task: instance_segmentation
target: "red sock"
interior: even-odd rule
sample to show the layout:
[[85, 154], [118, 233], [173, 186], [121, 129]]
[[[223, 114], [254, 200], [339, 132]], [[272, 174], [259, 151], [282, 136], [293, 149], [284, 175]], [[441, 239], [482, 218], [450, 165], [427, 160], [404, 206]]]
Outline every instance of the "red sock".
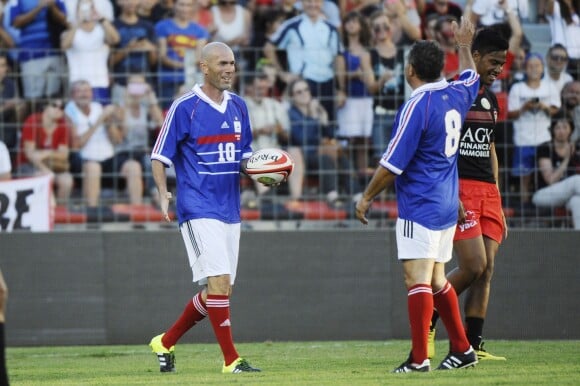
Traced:
[[194, 296], [193, 300], [187, 303], [181, 316], [165, 334], [162, 339], [163, 344], [167, 349], [176, 344], [179, 339], [191, 328], [206, 317], [208, 313], [200, 292]]
[[232, 336], [230, 318], [229, 297], [226, 295], [209, 295], [208, 293], [206, 302], [208, 314], [210, 320], [217, 340], [221, 348], [226, 366], [230, 364], [239, 357], [234, 345]]
[[408, 289], [408, 310], [411, 329], [412, 349], [412, 363], [422, 364], [427, 357], [427, 346], [428, 334], [433, 307], [433, 297], [431, 285], [421, 284], [417, 284]]
[[464, 352], [468, 350], [470, 345], [467, 339], [465, 331], [462, 324], [458, 299], [455, 291], [449, 282], [446, 282], [442, 289], [433, 295], [434, 303], [443, 322], [447, 331], [450, 341], [450, 347], [452, 352]]

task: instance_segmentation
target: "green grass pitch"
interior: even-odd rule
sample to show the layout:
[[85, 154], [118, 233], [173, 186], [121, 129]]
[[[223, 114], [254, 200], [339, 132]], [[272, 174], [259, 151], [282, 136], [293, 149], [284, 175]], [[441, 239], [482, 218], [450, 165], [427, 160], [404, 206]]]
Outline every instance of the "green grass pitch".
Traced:
[[[387, 341], [283, 342], [241, 343], [237, 345], [238, 351], [253, 365], [262, 369], [262, 373], [246, 374], [221, 374], [221, 355], [217, 344], [180, 344], [176, 346], [176, 373], [160, 373], [156, 358], [147, 345], [113, 346], [29, 347], [7, 349], [7, 364], [12, 385], [262, 385], [424, 385], [435, 386], [470, 385], [580, 385], [580, 341], [486, 341], [486, 347], [493, 353], [507, 357], [507, 361], [482, 361], [475, 368], [449, 371], [433, 371], [429, 373], [393, 374], [389, 372], [406, 358], [410, 345], [409, 341], [391, 340]], [[447, 341], [437, 340], [437, 356], [432, 362], [432, 368], [436, 367], [445, 355], [448, 345]]]

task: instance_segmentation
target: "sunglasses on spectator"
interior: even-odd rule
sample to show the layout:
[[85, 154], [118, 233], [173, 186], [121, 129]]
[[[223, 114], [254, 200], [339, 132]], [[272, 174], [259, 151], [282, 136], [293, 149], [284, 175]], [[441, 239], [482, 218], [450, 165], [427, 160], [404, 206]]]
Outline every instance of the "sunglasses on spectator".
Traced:
[[54, 102], [50, 102], [49, 106], [56, 108], [60, 108], [59, 109], [63, 108], [63, 105], [62, 101], [52, 101]]
[[381, 30], [384, 31], [388, 32], [390, 30], [390, 26], [386, 24], [375, 24], [377, 25], [373, 25], [373, 29], [375, 33], [377, 33], [381, 31]]
[[305, 93], [309, 93], [310, 91], [311, 90], [307, 87], [303, 88], [294, 90], [294, 95], [299, 95]]
[[563, 55], [559, 55], [553, 54], [554, 55], [550, 55], [550, 59], [554, 61], [558, 61], [563, 62], [568, 61], [568, 57]]

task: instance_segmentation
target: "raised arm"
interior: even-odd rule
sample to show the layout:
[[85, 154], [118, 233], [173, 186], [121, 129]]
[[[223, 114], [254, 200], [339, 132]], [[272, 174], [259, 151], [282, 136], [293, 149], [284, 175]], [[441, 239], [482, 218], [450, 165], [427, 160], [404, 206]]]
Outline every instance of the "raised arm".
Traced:
[[471, 46], [475, 29], [473, 24], [470, 19], [466, 17], [462, 17], [459, 27], [456, 22], [451, 23], [455, 35], [459, 59], [459, 72], [469, 69], [476, 71], [476, 67], [471, 54]]

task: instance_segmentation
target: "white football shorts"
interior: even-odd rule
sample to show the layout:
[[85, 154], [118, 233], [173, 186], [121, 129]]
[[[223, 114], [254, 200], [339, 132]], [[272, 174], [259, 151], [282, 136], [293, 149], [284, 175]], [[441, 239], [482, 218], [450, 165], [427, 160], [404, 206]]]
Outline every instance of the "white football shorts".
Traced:
[[444, 230], [431, 230], [415, 222], [398, 218], [396, 224], [396, 235], [398, 254], [398, 259], [401, 260], [434, 258], [437, 263], [445, 263], [451, 260], [453, 247], [453, 239], [455, 232], [456, 225], [455, 224]]
[[204, 219], [194, 219], [181, 223], [180, 230], [185, 244], [190, 265], [193, 275], [193, 281], [201, 285], [207, 285], [207, 277], [217, 276], [226, 274], [230, 275], [230, 284], [234, 284], [237, 268], [238, 261], [241, 224], [229, 224], [213, 219], [202, 218]]

